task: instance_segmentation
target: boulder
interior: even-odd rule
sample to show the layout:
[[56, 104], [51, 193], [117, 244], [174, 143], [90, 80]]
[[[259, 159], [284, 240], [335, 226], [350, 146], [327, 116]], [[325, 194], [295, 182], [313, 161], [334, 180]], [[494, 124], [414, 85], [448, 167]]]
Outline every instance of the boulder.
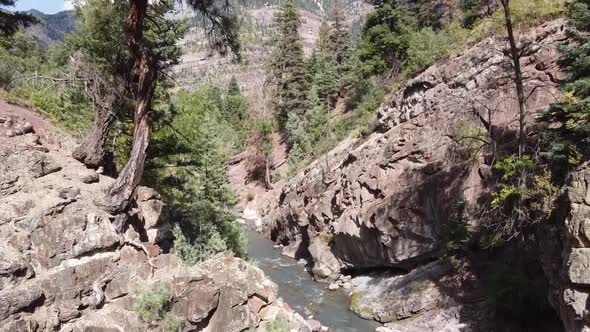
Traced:
[[317, 332], [321, 331], [322, 326], [320, 322], [316, 320], [312, 319], [308, 319], [307, 322], [312, 332]]

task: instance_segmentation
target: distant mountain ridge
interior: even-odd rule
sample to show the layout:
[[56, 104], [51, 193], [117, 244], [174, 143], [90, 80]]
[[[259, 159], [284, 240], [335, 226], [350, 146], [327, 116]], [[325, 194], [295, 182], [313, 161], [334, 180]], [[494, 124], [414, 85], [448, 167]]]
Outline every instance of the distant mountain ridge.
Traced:
[[74, 16], [74, 11], [62, 11], [55, 14], [46, 14], [33, 9], [26, 12], [41, 20], [41, 22], [26, 29], [38, 40], [38, 42], [45, 47], [49, 47], [63, 43], [66, 35], [76, 31], [78, 19]]

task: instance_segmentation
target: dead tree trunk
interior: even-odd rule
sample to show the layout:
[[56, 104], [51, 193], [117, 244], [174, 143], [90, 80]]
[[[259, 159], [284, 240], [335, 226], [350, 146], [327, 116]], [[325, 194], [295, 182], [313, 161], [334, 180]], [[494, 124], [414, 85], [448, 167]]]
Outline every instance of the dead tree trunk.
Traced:
[[97, 168], [105, 165], [107, 152], [106, 151], [106, 145], [109, 133], [114, 120], [114, 116], [110, 109], [103, 107], [98, 107], [92, 130], [82, 143], [73, 151], [72, 156], [75, 159], [81, 162], [90, 168]]
[[134, 56], [139, 79], [134, 116], [133, 144], [128, 162], [109, 191], [109, 208], [112, 213], [124, 212], [128, 207], [142, 178], [147, 149], [152, 129], [152, 115], [151, 104], [156, 82], [157, 70], [157, 64], [143, 40], [143, 25], [147, 8], [148, 0], [133, 0], [128, 19], [128, 44]]
[[520, 63], [520, 55], [517, 47], [513, 29], [509, 5], [510, 0], [500, 0], [504, 11], [505, 21], [510, 47], [511, 58], [513, 63], [514, 76], [519, 107], [519, 158], [522, 158], [526, 149], [526, 103]]

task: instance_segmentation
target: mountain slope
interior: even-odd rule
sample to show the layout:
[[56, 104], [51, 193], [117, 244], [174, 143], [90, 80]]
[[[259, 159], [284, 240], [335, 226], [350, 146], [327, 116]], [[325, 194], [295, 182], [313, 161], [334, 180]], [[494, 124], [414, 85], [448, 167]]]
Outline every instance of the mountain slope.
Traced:
[[38, 18], [41, 22], [26, 29], [36, 38], [39, 43], [45, 47], [49, 47], [63, 43], [66, 35], [75, 31], [76, 31], [77, 21], [73, 11], [64, 11], [54, 14], [45, 14], [37, 10], [31, 10], [26, 12]]
[[[183, 55], [180, 64], [173, 68], [175, 78], [179, 86], [190, 89], [201, 83], [211, 83], [223, 86], [227, 84], [232, 76], [236, 77], [245, 94], [256, 102], [261, 97], [260, 95], [265, 76], [265, 67], [268, 61], [272, 47], [271, 40], [273, 29], [273, 18], [278, 8], [279, 1], [248, 1], [236, 7], [240, 21], [240, 38], [243, 59], [242, 63], [234, 63], [232, 57], [222, 57], [211, 52], [208, 46], [207, 39], [199, 19], [193, 19], [191, 30], [181, 43], [183, 47]], [[300, 0], [302, 23], [300, 34], [302, 38], [305, 54], [309, 55], [318, 37], [319, 27], [323, 20], [328, 20], [334, 11], [335, 1], [316, 1]], [[354, 0], [338, 1], [338, 8], [352, 30], [357, 31], [362, 27], [362, 23], [371, 6], [362, 1]], [[193, 13], [187, 9], [183, 9], [178, 13], [178, 17], [194, 17]]]

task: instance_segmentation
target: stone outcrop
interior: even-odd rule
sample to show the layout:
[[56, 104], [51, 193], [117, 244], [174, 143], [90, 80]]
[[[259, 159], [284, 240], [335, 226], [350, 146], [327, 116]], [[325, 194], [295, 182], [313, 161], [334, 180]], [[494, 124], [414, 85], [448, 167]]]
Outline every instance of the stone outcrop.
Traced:
[[558, 310], [568, 332], [586, 332], [590, 331], [590, 230], [590, 163], [586, 163], [572, 173], [564, 194], [564, 201], [560, 204], [563, 212], [555, 218], [556, 224], [552, 227], [547, 226], [540, 236], [543, 236], [543, 266], [545, 274], [552, 289], [550, 299], [554, 307]]
[[[383, 267], [396, 267], [408, 269], [431, 259], [436, 252], [450, 212], [461, 197], [471, 206], [475, 206], [484, 190], [489, 161], [460, 142], [459, 128], [471, 129], [488, 127], [497, 141], [513, 139], [517, 112], [511, 81], [504, 78], [509, 76], [505, 42], [499, 39], [487, 39], [455, 57], [431, 67], [390, 95], [378, 112], [378, 132], [371, 134], [365, 141], [353, 140], [346, 141], [297, 175], [282, 191], [278, 200], [265, 211], [265, 221], [273, 239], [286, 245], [292, 256], [311, 256], [318, 279], [335, 279], [340, 269], [367, 269]], [[552, 103], [559, 94], [558, 79], [563, 76], [556, 62], [560, 56], [554, 45], [563, 40], [562, 21], [552, 21], [522, 36], [522, 45], [527, 45], [522, 60], [528, 98], [527, 106], [531, 113]], [[488, 126], [488, 110], [492, 111], [492, 123]]]
[[[498, 144], [511, 144], [517, 135], [518, 107], [510, 74], [510, 64], [506, 40], [489, 38], [446, 60], [432, 66], [388, 96], [378, 112], [377, 130], [365, 139], [352, 139], [344, 142], [301, 172], [284, 187], [277, 201], [263, 211], [266, 230], [271, 238], [285, 246], [284, 253], [297, 258], [305, 258], [313, 262], [312, 272], [317, 280], [332, 282], [344, 271], [365, 272], [384, 268], [410, 272], [407, 276], [384, 280], [381, 294], [356, 295], [359, 301], [371, 302], [376, 311], [366, 316], [385, 322], [402, 318], [408, 325], [419, 313], [423, 329], [407, 327], [399, 331], [430, 331], [428, 323], [463, 307], [470, 296], [451, 299], [438, 281], [439, 277], [428, 274], [423, 289], [426, 293], [407, 291], [412, 278], [420, 278], [420, 270], [429, 267], [438, 256], [447, 231], [449, 218], [459, 203], [466, 202], [466, 216], [473, 227], [478, 220], [473, 217], [486, 195], [492, 177], [490, 156], [482, 152], [481, 145], [465, 139], [481, 133], [492, 136]], [[534, 119], [537, 109], [545, 108], [559, 97], [559, 82], [564, 76], [557, 63], [560, 56], [554, 45], [566, 42], [562, 20], [555, 20], [522, 34], [520, 40], [523, 50], [521, 59], [529, 119]], [[572, 279], [586, 279], [584, 250], [577, 249], [569, 256], [573, 261], [568, 265]], [[540, 125], [530, 122], [529, 139], [534, 143]], [[409, 302], [399, 307], [400, 297]], [[450, 309], [439, 314], [442, 307]], [[466, 315], [463, 320], [474, 318]]]
[[41, 140], [30, 129], [16, 131], [13, 127], [28, 128], [18, 125], [22, 120], [13, 115], [5, 117], [0, 109], [0, 117], [4, 119], [0, 134], [0, 331], [162, 331], [161, 322], [142, 322], [134, 308], [144, 293], [165, 289], [171, 293], [171, 299], [164, 309], [181, 324], [183, 331], [239, 331], [262, 326], [279, 318], [288, 328], [300, 331], [310, 331], [308, 324], [277, 297], [277, 286], [257, 268], [227, 253], [220, 254], [195, 267], [185, 267], [171, 251], [171, 233], [172, 213], [156, 192], [143, 187], [138, 190], [137, 208], [131, 211], [130, 225], [120, 235], [112, 223], [114, 218], [94, 203], [96, 198], [103, 194], [114, 180], [88, 169], [70, 157], [70, 152], [45, 138]]

